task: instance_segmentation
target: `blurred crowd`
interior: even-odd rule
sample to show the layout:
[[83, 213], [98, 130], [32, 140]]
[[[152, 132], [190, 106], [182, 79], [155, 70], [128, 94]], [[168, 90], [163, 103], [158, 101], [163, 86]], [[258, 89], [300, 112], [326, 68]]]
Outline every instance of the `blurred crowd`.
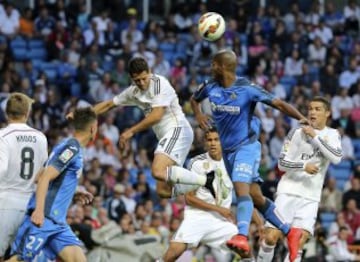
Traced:
[[[325, 96], [332, 102], [332, 117], [331, 126], [339, 129], [342, 140], [345, 166], [343, 176], [333, 176], [330, 171], [324, 188], [320, 212], [334, 214], [334, 220], [319, 220], [314, 240], [309, 243], [324, 248], [312, 248], [305, 256], [321, 259], [331, 243], [325, 240], [332, 236], [340, 237], [340, 228], [347, 227], [347, 244], [360, 243], [360, 44], [359, 34], [360, 6], [355, 0], [341, 1], [275, 1], [226, 0], [227, 4], [220, 0], [162, 1], [150, 1], [148, 22], [143, 21], [143, 1], [126, 0], [98, 1], [68, 0], [36, 0], [34, 9], [15, 6], [11, 1], [0, 1], [0, 123], [3, 127], [6, 122], [3, 110], [9, 93], [15, 91], [24, 92], [35, 99], [29, 125], [41, 130], [47, 135], [50, 148], [62, 138], [69, 136], [72, 131], [64, 117], [70, 110], [108, 99], [119, 93], [131, 83], [126, 67], [128, 60], [134, 56], [145, 56], [153, 72], [166, 76], [177, 92], [181, 104], [195, 131], [195, 140], [188, 158], [203, 152], [203, 131], [196, 126], [189, 104], [189, 97], [201, 82], [210, 77], [210, 63], [213, 53], [223, 48], [232, 48], [238, 56], [237, 74], [246, 76], [279, 98], [287, 100], [306, 115], [308, 97]], [[119, 133], [144, 117], [138, 109], [120, 107], [101, 117], [98, 138], [86, 149], [85, 170], [80, 183], [96, 196], [93, 204], [84, 207], [74, 202], [68, 213], [68, 221], [89, 250], [95, 245], [88, 235], [113, 219], [126, 234], [155, 234], [161, 236], [165, 246], [180, 224], [185, 203], [183, 197], [169, 200], [159, 199], [155, 193], [155, 181], [151, 176], [150, 165], [157, 139], [151, 130], [137, 134], [125, 150], [120, 151], [118, 147]], [[262, 123], [262, 157], [259, 171], [264, 179], [263, 189], [266, 196], [273, 198], [279, 176], [275, 165], [287, 132], [297, 125], [295, 121], [266, 106], [260, 105], [255, 108]], [[206, 11], [216, 11], [222, 14], [227, 22], [226, 32], [221, 40], [211, 43], [202, 40], [197, 31], [197, 20]], [[260, 234], [254, 226], [252, 236], [255, 249]], [[208, 252], [193, 253], [201, 257]], [[279, 247], [278, 258], [283, 250]]]

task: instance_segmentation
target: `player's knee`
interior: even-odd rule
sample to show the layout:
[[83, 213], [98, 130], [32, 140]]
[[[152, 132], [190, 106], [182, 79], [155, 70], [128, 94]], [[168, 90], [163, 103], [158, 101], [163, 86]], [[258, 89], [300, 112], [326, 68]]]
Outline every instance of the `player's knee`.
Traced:
[[157, 193], [160, 198], [170, 198], [172, 196], [171, 191], [172, 190], [169, 190], [161, 186], [157, 185], [156, 190]]
[[165, 181], [166, 177], [166, 169], [163, 168], [157, 165], [153, 164], [152, 167], [152, 174], [154, 178], [158, 180]]
[[276, 245], [279, 238], [279, 235], [278, 230], [271, 228], [267, 228], [265, 231], [265, 243], [270, 246], [272, 246]]

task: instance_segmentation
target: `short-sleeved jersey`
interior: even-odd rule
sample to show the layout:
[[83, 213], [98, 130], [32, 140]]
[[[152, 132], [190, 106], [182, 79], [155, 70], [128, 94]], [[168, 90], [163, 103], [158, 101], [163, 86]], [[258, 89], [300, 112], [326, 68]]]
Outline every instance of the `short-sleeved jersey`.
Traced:
[[[322, 130], [315, 129], [316, 135], [313, 139], [305, 135], [301, 128], [294, 129], [290, 132], [285, 140], [278, 162], [279, 168], [285, 172], [278, 185], [277, 193], [284, 193], [298, 196], [315, 201], [320, 201], [321, 194], [326, 173], [330, 162], [337, 163], [341, 161], [342, 156], [341, 141], [340, 136], [337, 130], [327, 127]], [[307, 163], [315, 164], [320, 168], [317, 174], [307, 174], [304, 169]]]
[[152, 108], [159, 107], [166, 107], [165, 112], [160, 122], [153, 126], [153, 129], [159, 141], [166, 133], [166, 132], [172, 128], [181, 127], [191, 127], [185, 116], [179, 103], [177, 95], [175, 91], [169, 82], [165, 77], [159, 75], [153, 74], [150, 79], [149, 88], [144, 91], [140, 89], [135, 85], [131, 85], [121, 93], [113, 98], [114, 105], [130, 105], [137, 106], [142, 109], [145, 115], [147, 115], [151, 112]]
[[[67, 211], [70, 205], [78, 183], [78, 178], [82, 175], [83, 162], [82, 149], [78, 141], [73, 138], [68, 138], [56, 145], [51, 153], [45, 166], [51, 166], [58, 170], [60, 173], [55, 179], [50, 182], [46, 197], [44, 213], [46, 217], [59, 224], [65, 224]], [[34, 192], [29, 203], [28, 208], [30, 210], [35, 209], [36, 205], [36, 196]]]
[[[232, 201], [232, 193], [233, 185], [231, 180], [226, 170], [223, 160], [217, 161], [211, 158], [208, 153], [204, 153], [197, 156], [190, 160], [188, 168], [192, 171], [198, 174], [205, 175], [212, 170], [218, 169], [220, 170], [221, 178], [217, 175], [215, 179], [216, 183], [216, 191], [217, 197], [216, 201], [209, 191], [209, 190], [203, 187], [199, 187], [196, 191], [196, 197], [208, 203], [220, 206], [227, 208], [230, 208]], [[209, 212], [198, 209], [187, 205], [185, 208], [185, 215], [186, 217], [194, 215], [213, 215], [221, 217], [218, 213], [214, 212]], [[216, 173], [219, 174], [219, 172]]]
[[212, 116], [218, 130], [222, 147], [224, 151], [235, 151], [239, 146], [250, 143], [258, 139], [260, 128], [260, 122], [258, 118], [254, 116], [254, 110], [257, 102], [262, 102], [268, 104], [275, 98], [273, 95], [262, 88], [252, 83], [248, 80], [244, 78], [237, 78], [232, 86], [225, 88], [215, 81], [206, 82], [200, 86], [198, 90], [194, 94], [194, 98], [198, 103], [208, 97], [211, 105]]
[[5, 201], [1, 201], [2, 204], [1, 209], [10, 209], [25, 210], [30, 197], [35, 189], [34, 181], [37, 173], [41, 167], [45, 164], [48, 156], [47, 145], [47, 140], [44, 134], [37, 130], [23, 123], [13, 123], [0, 130], [0, 200], [7, 200]]

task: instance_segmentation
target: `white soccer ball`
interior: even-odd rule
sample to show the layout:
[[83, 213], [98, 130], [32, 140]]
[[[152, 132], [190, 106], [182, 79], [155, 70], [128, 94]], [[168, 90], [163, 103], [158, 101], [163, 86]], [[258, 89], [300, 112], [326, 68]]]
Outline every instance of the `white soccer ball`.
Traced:
[[225, 21], [223, 17], [219, 14], [215, 12], [207, 12], [201, 16], [198, 22], [198, 29], [200, 36], [204, 39], [208, 41], [215, 41], [222, 37], [225, 31]]

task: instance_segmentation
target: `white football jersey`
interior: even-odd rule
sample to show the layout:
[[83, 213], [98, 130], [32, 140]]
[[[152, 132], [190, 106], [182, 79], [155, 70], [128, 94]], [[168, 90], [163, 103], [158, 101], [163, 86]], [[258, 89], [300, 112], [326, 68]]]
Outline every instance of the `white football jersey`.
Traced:
[[[227, 208], [230, 208], [232, 201], [232, 196], [233, 184], [226, 170], [223, 160], [219, 161], [214, 160], [210, 157], [208, 153], [204, 153], [197, 156], [191, 159], [189, 166], [190, 170], [198, 174], [205, 175], [211, 171], [217, 169], [221, 171], [216, 173], [221, 174], [221, 176], [216, 175], [215, 179], [216, 187], [215, 189], [217, 198], [216, 201], [214, 198], [209, 191], [209, 190], [204, 187], [199, 187], [196, 191], [196, 197], [208, 203], [220, 206]], [[222, 218], [222, 216], [216, 212], [211, 212], [198, 209], [188, 205], [186, 205], [184, 213], [185, 217], [195, 215], [214, 215], [218, 217]]]
[[24, 210], [31, 195], [35, 190], [34, 180], [38, 171], [44, 164], [48, 156], [47, 139], [43, 133], [22, 123], [13, 123], [0, 130], [0, 201], [2, 209], [15, 209]]
[[[321, 193], [323, 186], [325, 176], [330, 162], [336, 164], [340, 162], [342, 157], [341, 140], [340, 136], [337, 130], [327, 127], [321, 130], [315, 130], [316, 136], [312, 139], [303, 133], [301, 127], [291, 131], [288, 135], [285, 141], [279, 158], [278, 165], [280, 170], [285, 171], [285, 173], [281, 178], [277, 189], [277, 193], [284, 193], [298, 196], [320, 202]], [[319, 172], [313, 175], [305, 172], [304, 168], [307, 163], [315, 163], [319, 168]]]
[[113, 98], [114, 105], [132, 105], [137, 106], [142, 109], [145, 115], [148, 115], [154, 107], [166, 107], [165, 113], [159, 123], [153, 126], [153, 129], [159, 141], [166, 133], [166, 132], [172, 128], [179, 127], [191, 127], [184, 114], [178, 100], [178, 97], [174, 89], [166, 78], [160, 75], [152, 74], [150, 81], [149, 88], [144, 91], [140, 89], [135, 85], [132, 85], [127, 88], [121, 93]]

